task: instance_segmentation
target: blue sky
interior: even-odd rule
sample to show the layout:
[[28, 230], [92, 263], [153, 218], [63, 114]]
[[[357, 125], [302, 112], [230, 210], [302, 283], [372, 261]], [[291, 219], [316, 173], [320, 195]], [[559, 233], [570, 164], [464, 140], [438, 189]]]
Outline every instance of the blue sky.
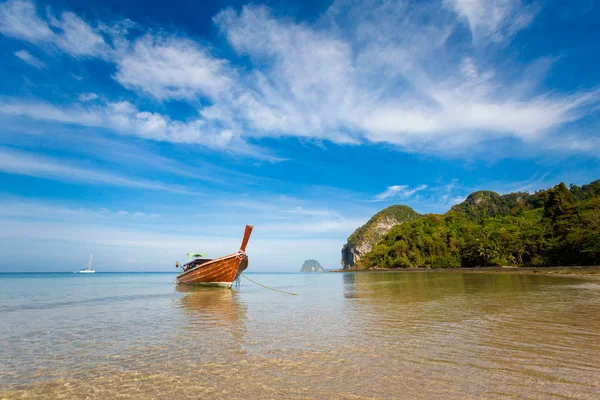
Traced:
[[94, 252], [98, 270], [168, 270], [190, 250], [201, 250], [214, 257], [237, 250], [245, 223], [256, 225], [248, 250], [253, 271], [298, 271], [304, 259], [316, 258], [327, 268], [339, 267], [341, 247], [350, 233], [380, 209], [393, 204], [408, 204], [420, 212], [444, 212], [474, 190], [489, 189], [500, 192], [540, 190], [560, 182], [581, 184], [600, 178], [600, 89], [599, 6], [597, 0], [565, 1], [476, 0], [392, 1], [228, 2], [62, 1], [0, 1], [0, 242], [0, 271], [33, 270], [69, 271], [85, 265], [90, 252]]

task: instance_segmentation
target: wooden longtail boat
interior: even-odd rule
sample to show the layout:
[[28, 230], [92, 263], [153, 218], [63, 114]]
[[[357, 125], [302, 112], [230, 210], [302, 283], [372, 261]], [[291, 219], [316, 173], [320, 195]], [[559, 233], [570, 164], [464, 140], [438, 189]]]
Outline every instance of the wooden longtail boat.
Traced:
[[177, 284], [195, 285], [218, 286], [230, 288], [233, 283], [248, 266], [248, 258], [245, 252], [253, 227], [247, 224], [240, 250], [236, 253], [214, 259], [196, 259], [182, 266], [183, 272], [175, 278]]

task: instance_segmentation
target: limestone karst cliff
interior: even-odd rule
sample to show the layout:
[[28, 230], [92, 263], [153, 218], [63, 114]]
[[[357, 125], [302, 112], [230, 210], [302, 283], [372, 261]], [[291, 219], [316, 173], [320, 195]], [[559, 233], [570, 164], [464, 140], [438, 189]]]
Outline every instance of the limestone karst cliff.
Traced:
[[377, 213], [365, 224], [352, 233], [348, 239], [347, 243], [343, 246], [341, 263], [344, 269], [353, 267], [363, 254], [370, 252], [375, 244], [377, 244], [386, 233], [396, 225], [406, 222], [411, 222], [421, 215], [409, 207], [404, 205], [393, 205]]
[[310, 260], [305, 260], [302, 266], [301, 271], [302, 272], [325, 272], [325, 271], [317, 260], [309, 259]]

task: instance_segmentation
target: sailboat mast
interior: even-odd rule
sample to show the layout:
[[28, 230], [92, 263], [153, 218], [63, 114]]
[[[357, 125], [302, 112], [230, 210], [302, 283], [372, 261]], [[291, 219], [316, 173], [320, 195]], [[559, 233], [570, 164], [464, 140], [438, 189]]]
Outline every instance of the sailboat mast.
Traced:
[[88, 269], [89, 271], [91, 268], [92, 262], [92, 258], [93, 254], [90, 254], [90, 259]]

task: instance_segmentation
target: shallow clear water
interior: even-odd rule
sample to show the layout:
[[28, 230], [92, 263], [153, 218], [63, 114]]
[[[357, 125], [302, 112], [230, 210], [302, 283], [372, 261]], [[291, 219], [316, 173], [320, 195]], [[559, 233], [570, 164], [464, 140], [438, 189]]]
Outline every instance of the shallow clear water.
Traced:
[[174, 285], [172, 274], [0, 274], [0, 398], [351, 398], [598, 398], [600, 383], [600, 280], [550, 276], [420, 272], [410, 273], [249, 274], [251, 278], [278, 289], [300, 293], [296, 297], [268, 291], [244, 280], [238, 290], [195, 290]]

